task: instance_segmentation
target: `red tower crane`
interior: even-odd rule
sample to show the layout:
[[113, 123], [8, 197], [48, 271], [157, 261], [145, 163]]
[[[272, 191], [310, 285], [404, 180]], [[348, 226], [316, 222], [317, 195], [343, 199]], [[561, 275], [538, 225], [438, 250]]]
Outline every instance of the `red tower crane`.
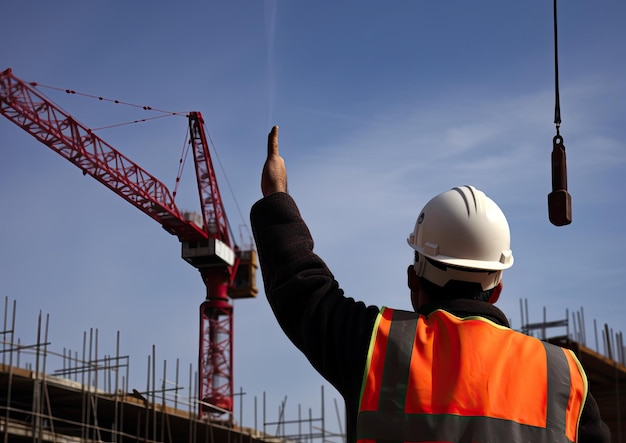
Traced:
[[198, 111], [188, 114], [191, 148], [192, 146], [201, 208], [201, 217], [194, 213], [184, 212], [178, 209], [170, 192], [164, 184], [96, 135], [37, 91], [37, 84], [25, 82], [14, 76], [10, 68], [0, 73], [0, 113], [44, 144], [161, 224], [166, 231], [178, 237], [182, 245], [182, 258], [198, 269], [207, 289], [206, 300], [200, 305], [199, 376], [199, 388], [200, 414], [232, 412], [233, 402], [233, 309], [229, 299], [249, 298], [257, 296], [255, 275], [256, 267], [256, 252], [251, 248], [244, 250], [234, 244], [229, 233], [228, 224], [211, 159], [202, 116]]

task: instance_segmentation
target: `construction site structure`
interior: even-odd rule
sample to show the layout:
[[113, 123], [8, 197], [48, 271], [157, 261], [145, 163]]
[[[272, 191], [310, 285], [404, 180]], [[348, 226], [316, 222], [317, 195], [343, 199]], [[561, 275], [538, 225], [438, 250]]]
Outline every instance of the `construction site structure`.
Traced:
[[10, 302], [7, 296], [4, 302], [3, 323], [0, 335], [0, 441], [4, 443], [43, 442], [83, 443], [94, 442], [195, 443], [250, 443], [315, 442], [340, 443], [345, 441], [345, 435], [327, 430], [324, 412], [324, 390], [321, 391], [321, 414], [314, 417], [310, 408], [306, 417], [298, 406], [298, 418], [288, 419], [286, 415], [286, 396], [279, 407], [277, 417], [269, 413], [264, 392], [260, 424], [257, 415], [257, 398], [254, 397], [254, 427], [243, 427], [243, 389], [239, 393], [239, 424], [231, 412], [218, 420], [214, 415], [200, 418], [199, 409], [203, 407], [196, 396], [198, 379], [196, 370], [190, 365], [186, 374], [182, 374], [178, 359], [172, 369], [164, 360], [162, 367], [157, 362], [155, 345], [148, 357], [145, 386], [130, 387], [130, 356], [121, 354], [120, 335], [118, 331], [114, 354], [105, 354], [99, 347], [98, 329], [83, 333], [82, 349], [76, 352], [63, 347], [62, 352], [56, 352], [48, 335], [49, 317], [39, 314], [35, 342], [25, 342], [16, 335], [16, 301]]
[[[315, 417], [310, 409], [304, 414], [299, 404], [297, 414], [287, 415], [287, 396], [282, 400], [275, 417], [269, 413], [264, 392], [260, 420], [257, 411], [257, 397], [254, 397], [254, 416], [247, 427], [243, 427], [244, 391], [238, 393], [239, 414], [229, 413], [224, 420], [211, 417], [199, 418], [200, 403], [194, 396], [197, 391], [197, 371], [190, 365], [186, 375], [182, 376], [178, 360], [172, 369], [164, 360], [159, 377], [155, 345], [148, 358], [146, 382], [143, 386], [129, 387], [130, 358], [120, 353], [120, 339], [118, 331], [114, 354], [104, 354], [98, 347], [98, 330], [83, 333], [82, 350], [56, 352], [48, 335], [48, 317], [39, 314], [35, 342], [26, 342], [16, 336], [16, 302], [5, 298], [3, 315], [4, 322], [0, 335], [0, 436], [2, 442], [131, 442], [160, 443], [231, 442], [304, 442], [345, 443], [344, 420], [335, 401], [338, 426], [331, 432], [325, 413], [324, 388], [321, 392], [321, 413]], [[588, 345], [583, 309], [570, 313], [567, 309], [564, 319], [548, 320], [545, 308], [543, 321], [529, 322], [527, 303], [521, 300], [522, 312], [521, 332], [572, 349], [581, 361], [589, 380], [589, 388], [597, 401], [603, 419], [611, 429], [613, 443], [626, 443], [626, 350], [621, 332], [615, 332], [605, 324], [599, 332], [594, 319], [595, 350]]]
[[182, 211], [176, 206], [173, 193], [160, 181], [99, 137], [90, 129], [56, 105], [38, 91], [34, 82], [26, 82], [16, 77], [9, 68], [0, 73], [0, 113], [42, 143], [63, 157], [150, 217], [159, 222], [166, 231], [178, 237], [182, 245], [182, 258], [197, 268], [206, 287], [206, 300], [200, 305], [199, 364], [199, 400], [202, 406], [199, 410], [200, 415], [211, 413], [219, 415], [233, 411], [233, 307], [229, 299], [254, 298], [258, 292], [256, 285], [256, 253], [252, 247], [241, 248], [233, 242], [212, 162], [203, 119], [199, 112], [188, 113], [189, 131], [189, 143], [193, 154], [201, 211], [200, 215]]

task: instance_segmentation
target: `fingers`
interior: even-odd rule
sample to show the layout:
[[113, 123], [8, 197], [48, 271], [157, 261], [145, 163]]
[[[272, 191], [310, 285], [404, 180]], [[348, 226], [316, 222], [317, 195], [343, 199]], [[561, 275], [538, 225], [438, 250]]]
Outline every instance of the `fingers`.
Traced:
[[268, 147], [267, 158], [264, 165], [261, 178], [261, 189], [264, 196], [279, 192], [287, 192], [287, 176], [285, 163], [279, 153], [278, 140], [278, 126], [274, 126], [268, 135]]
[[279, 155], [278, 138], [279, 126], [273, 126], [268, 136], [268, 158]]

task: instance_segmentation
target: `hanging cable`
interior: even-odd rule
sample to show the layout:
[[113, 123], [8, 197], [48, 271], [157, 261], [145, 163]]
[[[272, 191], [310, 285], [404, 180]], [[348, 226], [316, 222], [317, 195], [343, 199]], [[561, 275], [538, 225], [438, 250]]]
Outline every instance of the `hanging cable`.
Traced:
[[561, 122], [560, 107], [559, 84], [558, 56], [558, 35], [557, 12], [557, 0], [554, 0], [553, 15], [554, 42], [555, 70], [555, 101], [554, 122], [556, 126], [556, 135], [559, 136], [560, 135], [559, 131]]
[[563, 143], [563, 138], [560, 133], [561, 118], [560, 109], [559, 83], [558, 62], [558, 40], [557, 17], [557, 0], [554, 0], [553, 16], [554, 20], [554, 43], [555, 65], [555, 111], [554, 122], [556, 126], [556, 134], [553, 139], [553, 148], [551, 158], [552, 180], [552, 191], [548, 196], [549, 221], [556, 226], [561, 226], [570, 224], [572, 220], [571, 203], [571, 197], [567, 190], [567, 173], [565, 147]]

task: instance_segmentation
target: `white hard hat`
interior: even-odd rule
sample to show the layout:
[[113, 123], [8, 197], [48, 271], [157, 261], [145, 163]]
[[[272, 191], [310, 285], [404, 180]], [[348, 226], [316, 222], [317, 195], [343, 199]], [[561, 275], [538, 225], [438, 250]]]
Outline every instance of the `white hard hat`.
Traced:
[[437, 195], [424, 206], [407, 241], [411, 247], [419, 253], [420, 258], [425, 257], [441, 264], [437, 266], [425, 260], [419, 260], [415, 267], [417, 274], [442, 287], [450, 280], [468, 281], [481, 283], [483, 290], [490, 289], [500, 283], [502, 271], [512, 266], [514, 261], [510, 245], [510, 230], [504, 214], [494, 201], [472, 186], [461, 186]]

